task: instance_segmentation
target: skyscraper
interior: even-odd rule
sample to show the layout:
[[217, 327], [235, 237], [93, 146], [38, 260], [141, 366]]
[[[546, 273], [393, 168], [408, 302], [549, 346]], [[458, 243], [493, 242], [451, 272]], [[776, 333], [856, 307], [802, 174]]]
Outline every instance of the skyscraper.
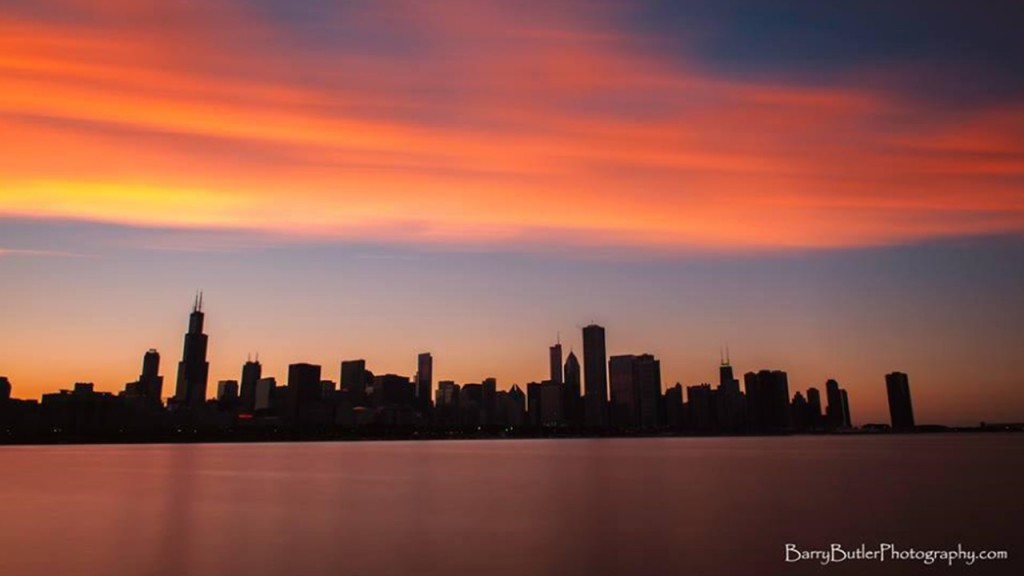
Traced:
[[581, 425], [582, 416], [581, 411], [581, 369], [577, 357], [571, 350], [564, 364], [564, 377], [563, 392], [564, 396], [563, 407], [567, 424], [571, 426], [577, 426]]
[[365, 359], [342, 361], [340, 368], [340, 387], [342, 391], [347, 393], [352, 405], [357, 406], [368, 406], [367, 390], [371, 377], [367, 374]]
[[827, 403], [825, 420], [826, 428], [833, 429], [844, 429], [849, 427], [848, 409], [845, 405], [844, 394], [837, 381], [833, 379], [829, 379], [826, 383], [826, 395]]
[[161, 401], [162, 397], [163, 383], [163, 377], [159, 375], [160, 356], [158, 351], [154, 349], [150, 349], [145, 353], [143, 361], [142, 371], [139, 378], [139, 393], [143, 396], [157, 403]]
[[636, 355], [616, 355], [609, 358], [609, 381], [610, 387], [609, 410], [609, 421], [611, 426], [618, 429], [629, 429], [637, 427], [639, 422], [639, 398], [637, 376], [635, 363]]
[[418, 355], [416, 379], [416, 400], [417, 408], [423, 413], [427, 413], [431, 407], [431, 401], [430, 397], [432, 388], [432, 355], [429, 353], [422, 353]]
[[661, 393], [660, 363], [652, 354], [611, 356], [609, 363], [610, 383], [611, 393], [609, 415], [611, 424], [618, 428], [637, 428], [650, 429], [656, 427], [658, 422], [658, 405]]
[[203, 332], [204, 314], [202, 310], [203, 302], [203, 296], [200, 292], [196, 297], [190, 317], [188, 330], [184, 338], [183, 354], [178, 370], [174, 403], [178, 408], [195, 408], [202, 407], [206, 401], [209, 367], [207, 356], [208, 337]]
[[320, 393], [321, 369], [320, 365], [302, 363], [289, 364], [286, 397], [286, 416], [293, 418], [299, 417], [303, 407], [319, 399]]
[[762, 370], [756, 373], [748, 373], [744, 375], [747, 406], [747, 418], [752, 429], [759, 431], [779, 431], [788, 429], [791, 425], [790, 412], [790, 398], [788, 386], [788, 376], [786, 372], [778, 370]]
[[729, 394], [740, 393], [739, 382], [734, 376], [734, 371], [729, 358], [727, 350], [721, 361], [719, 369], [720, 379], [718, 391]]
[[559, 342], [549, 348], [549, 359], [550, 381], [559, 385], [563, 383], [562, 360], [562, 348], [560, 342]]
[[700, 432], [706, 432], [717, 428], [717, 420], [715, 412], [717, 391], [712, 389], [710, 384], [705, 383], [699, 385], [686, 387], [687, 401], [685, 405], [686, 417], [686, 423], [690, 429]]
[[849, 404], [848, 394], [846, 389], [841, 389], [841, 394], [843, 413], [843, 427], [848, 429], [852, 428], [852, 423], [850, 413], [850, 402]]
[[240, 402], [242, 411], [251, 413], [256, 410], [257, 387], [262, 375], [262, 367], [257, 357], [256, 361], [248, 360], [243, 366], [241, 380]]
[[893, 429], [903, 431], [913, 430], [915, 426], [908, 375], [901, 372], [893, 372], [885, 376], [891, 423]]
[[235, 380], [220, 380], [217, 385], [217, 401], [224, 407], [232, 407], [237, 403], [239, 396], [239, 382]]
[[607, 359], [605, 341], [605, 330], [602, 326], [592, 324], [583, 328], [584, 382], [585, 387], [584, 400], [584, 425], [589, 428], [602, 428], [607, 426], [608, 420], [607, 408], [608, 396]]
[[481, 395], [480, 406], [482, 417], [482, 423], [486, 425], [491, 425], [495, 424], [496, 404], [497, 382], [496, 378], [490, 377], [484, 379], [481, 383]]
[[714, 400], [714, 422], [721, 430], [729, 432], [737, 432], [743, 429], [745, 416], [744, 412], [745, 404], [745, 398], [740, 390], [739, 381], [735, 377], [727, 347], [723, 352], [720, 362], [719, 371], [719, 385], [713, 396]]
[[253, 411], [257, 413], [270, 410], [273, 406], [276, 389], [276, 379], [272, 377], [261, 378], [257, 381]]
[[636, 359], [636, 364], [639, 400], [639, 424], [642, 429], [652, 429], [658, 426], [659, 416], [659, 405], [662, 393], [660, 361], [650, 354], [641, 354]]
[[807, 407], [809, 416], [807, 425], [812, 429], [817, 429], [821, 428], [822, 420], [822, 412], [820, 391], [814, 387], [810, 387], [807, 391]]

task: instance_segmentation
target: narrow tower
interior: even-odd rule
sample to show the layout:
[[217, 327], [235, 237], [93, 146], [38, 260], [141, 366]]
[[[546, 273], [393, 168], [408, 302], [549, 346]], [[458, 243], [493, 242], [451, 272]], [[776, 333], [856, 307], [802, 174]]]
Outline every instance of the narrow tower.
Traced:
[[584, 425], [589, 428], [605, 428], [608, 423], [608, 382], [607, 373], [608, 367], [605, 340], [605, 329], [601, 326], [593, 324], [583, 327], [583, 371], [585, 392], [584, 393]]
[[549, 380], [554, 383], [561, 385], [563, 381], [562, 349], [559, 337], [555, 345], [551, 346], [549, 350], [549, 369], [550, 373]]
[[203, 295], [200, 291], [195, 299], [192, 311], [190, 315], [188, 332], [185, 334], [182, 360], [179, 364], [176, 386], [175, 403], [178, 408], [195, 408], [202, 407], [206, 400], [209, 366], [207, 359], [208, 336], [203, 333], [204, 316], [203, 309]]

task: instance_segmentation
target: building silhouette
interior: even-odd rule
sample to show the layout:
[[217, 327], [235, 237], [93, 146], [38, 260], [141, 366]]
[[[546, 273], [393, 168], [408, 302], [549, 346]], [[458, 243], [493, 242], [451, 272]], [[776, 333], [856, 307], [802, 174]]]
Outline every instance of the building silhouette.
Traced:
[[902, 431], [914, 430], [915, 424], [908, 375], [901, 372], [893, 372], [885, 376], [887, 395], [892, 429]]
[[671, 430], [680, 430], [684, 425], [684, 408], [683, 387], [679, 382], [666, 390], [663, 397], [664, 409], [664, 422], [666, 427]]
[[807, 430], [809, 427], [810, 412], [808, 408], [808, 403], [803, 393], [797, 390], [792, 399], [790, 408], [791, 414], [791, 424], [793, 429], [800, 431]]
[[453, 381], [447, 380], [438, 382], [435, 398], [434, 420], [436, 424], [445, 427], [453, 427], [459, 424], [459, 401], [460, 386]]
[[240, 409], [244, 412], [251, 413], [256, 410], [257, 387], [262, 375], [262, 366], [258, 359], [255, 360], [247, 360], [242, 368], [240, 392]]
[[559, 342], [549, 348], [549, 370], [550, 374], [549, 379], [553, 383], [561, 385], [563, 381], [562, 346]]
[[416, 389], [417, 407], [422, 413], [426, 414], [431, 409], [431, 394], [433, 386], [433, 359], [431, 353], [422, 353], [418, 355], [417, 363], [416, 384]]
[[826, 383], [826, 394], [827, 404], [825, 416], [825, 424], [827, 429], [847, 429], [851, 427], [849, 415], [849, 409], [847, 405], [848, 399], [843, 389], [841, 389], [837, 381], [833, 379], [829, 379]]
[[718, 425], [715, 411], [717, 391], [712, 389], [710, 384], [706, 383], [694, 386], [687, 386], [686, 391], [687, 398], [685, 423], [687, 427], [697, 432], [706, 433], [717, 429]]
[[459, 417], [459, 423], [464, 428], [479, 428], [483, 423], [482, 405], [483, 401], [483, 386], [479, 383], [468, 383], [460, 386], [458, 403], [460, 412]]
[[592, 324], [583, 328], [584, 384], [585, 388], [584, 397], [584, 425], [588, 428], [605, 428], [608, 423], [608, 388], [607, 359], [605, 337], [605, 329], [598, 325]]
[[239, 382], [236, 380], [220, 380], [217, 385], [217, 394], [216, 399], [219, 408], [224, 411], [232, 411], [237, 410], [239, 403]]
[[787, 373], [779, 370], [762, 370], [756, 373], [751, 372], [744, 375], [744, 383], [746, 395], [747, 419], [750, 429], [757, 432], [779, 432], [789, 429], [791, 425], [790, 412], [790, 398]]
[[[438, 381], [434, 399], [428, 394], [433, 385], [433, 355], [419, 353], [415, 377], [392, 374], [374, 375], [361, 358], [340, 363], [340, 386], [322, 377], [320, 365], [301, 363], [289, 364], [286, 386], [279, 388], [274, 378], [265, 377], [258, 357], [244, 362], [240, 380], [219, 380], [214, 401], [206, 399], [209, 368], [201, 292], [194, 301], [178, 371], [175, 392], [165, 409], [161, 401], [160, 354], [155, 350], [146, 351], [138, 380], [127, 384], [120, 395], [96, 391], [90, 382], [77, 382], [72, 389], [43, 395], [41, 402], [12, 399], [9, 379], [0, 376], [0, 441], [39, 439], [43, 441], [132, 441], [136, 439], [283, 439], [369, 437], [436, 437], [496, 435], [540, 435], [682, 433], [700, 434], [822, 432], [852, 429], [849, 395], [835, 380], [826, 381], [824, 412], [821, 392], [813, 387], [790, 396], [787, 372], [774, 369], [745, 373], [742, 391], [725, 348], [718, 369], [718, 384], [677, 385], [662, 391], [660, 361], [651, 354], [620, 354], [607, 357], [605, 328], [594, 324], [583, 328], [583, 363], [571, 350], [563, 362], [560, 341], [549, 347], [548, 379], [500, 390], [495, 378], [460, 385], [451, 380]], [[894, 430], [915, 430], [908, 376], [896, 371], [885, 376], [892, 426]]]
[[609, 413], [611, 425], [616, 428], [627, 429], [652, 429], [658, 425], [658, 407], [661, 391], [660, 362], [648, 353], [640, 355], [622, 355], [612, 356], [609, 361], [610, 386], [611, 390]]
[[303, 410], [320, 398], [321, 366], [305, 363], [295, 363], [288, 366], [288, 377], [286, 386], [285, 409], [285, 416], [296, 421], [302, 416]]
[[158, 403], [162, 401], [163, 387], [163, 377], [159, 375], [160, 355], [158, 351], [154, 349], [150, 349], [144, 354], [142, 370], [138, 382], [141, 395]]
[[808, 428], [814, 430], [818, 430], [822, 428], [822, 423], [823, 417], [820, 391], [814, 387], [809, 387], [806, 396], [807, 401], [808, 419]]
[[253, 413], [265, 413], [271, 411], [274, 405], [275, 397], [277, 390], [277, 383], [275, 377], [265, 377], [259, 379], [256, 384], [255, 395], [253, 409]]
[[495, 424], [496, 416], [497, 400], [496, 396], [497, 390], [497, 380], [494, 378], [485, 378], [481, 383], [481, 402], [482, 425], [490, 426]]
[[571, 350], [564, 364], [563, 403], [563, 410], [567, 425], [578, 428], [582, 423], [581, 372], [581, 368], [577, 358]]
[[184, 337], [183, 354], [178, 369], [176, 388], [174, 403], [178, 408], [187, 408], [192, 409], [201, 408], [206, 401], [209, 367], [207, 356], [208, 337], [203, 331], [204, 318], [202, 293], [199, 293], [196, 297], [190, 317], [188, 330]]
[[745, 398], [740, 389], [739, 381], [735, 377], [727, 348], [720, 361], [719, 372], [719, 383], [713, 398], [714, 408], [714, 422], [717, 429], [728, 432], [741, 432], [745, 426]]
[[733, 368], [727, 351], [721, 360], [719, 368], [719, 382], [718, 391], [737, 395], [740, 391], [740, 382], [735, 378]]
[[513, 384], [506, 395], [507, 401], [505, 406], [507, 417], [507, 421], [510, 426], [520, 426], [525, 423], [526, 409], [526, 395], [518, 385]]
[[362, 359], [342, 361], [340, 367], [340, 385], [342, 392], [346, 394], [353, 406], [369, 406], [369, 401], [367, 389], [372, 383], [373, 375], [366, 370], [366, 362]]
[[850, 413], [850, 405], [847, 389], [841, 389], [840, 391], [842, 403], [843, 425], [844, 429], [850, 429], [853, 427]]
[[562, 388], [562, 384], [551, 381], [546, 381], [540, 384], [540, 415], [539, 422], [540, 426], [550, 428], [564, 425], [564, 412], [562, 404], [564, 396]]

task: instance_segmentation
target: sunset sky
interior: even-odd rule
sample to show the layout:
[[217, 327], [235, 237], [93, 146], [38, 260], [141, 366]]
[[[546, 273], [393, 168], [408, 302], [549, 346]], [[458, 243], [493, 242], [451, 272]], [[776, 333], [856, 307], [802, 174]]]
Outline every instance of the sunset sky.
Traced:
[[433, 352], [436, 378], [470, 382], [494, 375], [502, 388], [546, 377], [547, 346], [557, 338], [580, 354], [580, 326], [594, 321], [607, 326], [609, 354], [651, 352], [661, 357], [664, 385], [715, 382], [720, 347], [728, 343], [736, 370], [787, 369], [791, 392], [835, 378], [849, 391], [854, 423], [887, 422], [883, 374], [908, 371], [919, 423], [1024, 420], [1024, 56], [1023, 11], [1017, 2], [626, 1], [410, 1], [170, 0], [0, 0], [0, 371], [22, 398], [88, 381], [113, 392], [137, 377], [146, 348], [160, 349], [166, 394], [171, 392], [194, 291], [205, 290], [212, 380], [238, 378], [247, 354], [259, 352], [267, 374], [284, 380], [290, 362], [318, 362], [337, 381], [339, 360], [364, 357], [373, 371], [413, 375], [416, 352]]

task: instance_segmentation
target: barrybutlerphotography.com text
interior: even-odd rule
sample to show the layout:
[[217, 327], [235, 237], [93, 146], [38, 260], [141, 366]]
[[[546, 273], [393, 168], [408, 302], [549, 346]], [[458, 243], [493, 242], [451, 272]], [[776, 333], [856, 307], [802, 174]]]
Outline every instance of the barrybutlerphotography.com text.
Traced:
[[961, 544], [945, 549], [935, 549], [904, 547], [891, 543], [848, 545], [835, 543], [823, 548], [804, 548], [789, 542], [785, 546], [785, 563], [816, 562], [822, 565], [838, 564], [846, 562], [916, 562], [928, 565], [939, 563], [951, 565], [959, 564], [971, 566], [979, 562], [1008, 560], [1010, 554], [1005, 550], [984, 550], [968, 548]]

